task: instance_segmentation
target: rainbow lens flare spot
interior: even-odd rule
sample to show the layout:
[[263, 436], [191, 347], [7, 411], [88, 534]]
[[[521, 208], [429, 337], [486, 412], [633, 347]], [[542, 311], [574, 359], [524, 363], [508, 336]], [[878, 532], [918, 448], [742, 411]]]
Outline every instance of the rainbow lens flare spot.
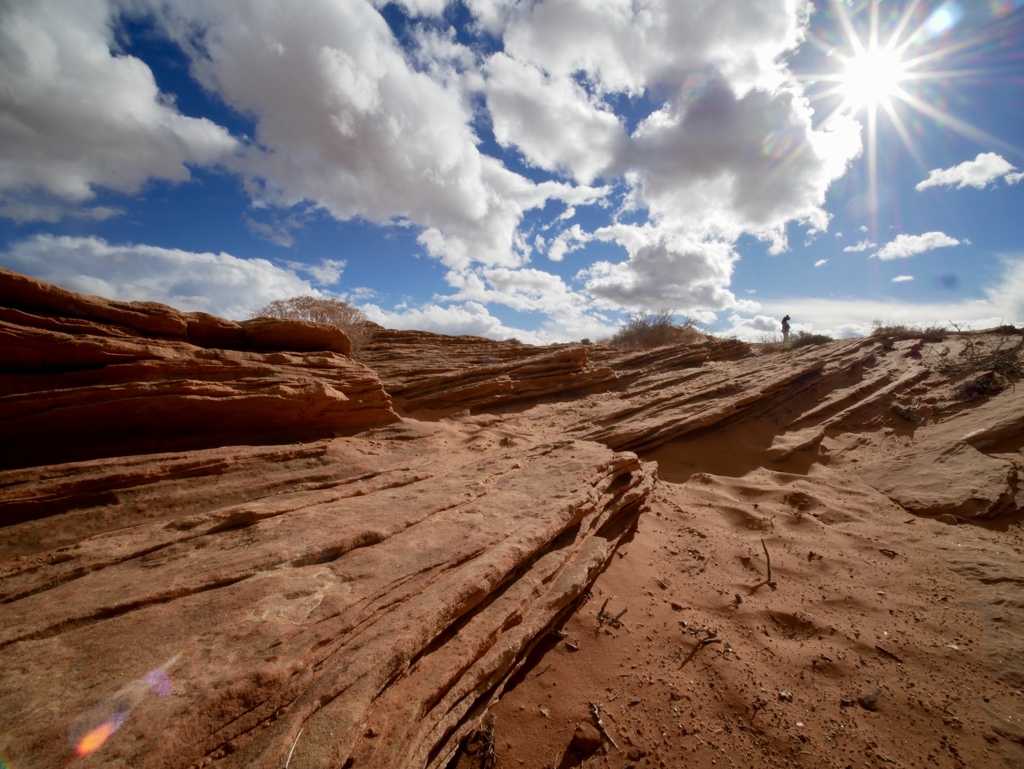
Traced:
[[102, 724], [86, 734], [77, 744], [75, 751], [78, 756], [85, 756], [92, 753], [104, 744], [109, 737], [117, 730], [118, 725], [111, 720]]

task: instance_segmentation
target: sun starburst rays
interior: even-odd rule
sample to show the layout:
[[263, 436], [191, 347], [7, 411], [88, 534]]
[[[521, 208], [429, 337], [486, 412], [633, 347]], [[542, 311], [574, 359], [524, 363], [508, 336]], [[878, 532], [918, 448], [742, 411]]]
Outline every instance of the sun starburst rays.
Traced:
[[805, 85], [811, 103], [829, 105], [822, 120], [826, 124], [837, 118], [863, 120], [865, 159], [867, 163], [869, 207], [878, 215], [879, 124], [888, 124], [923, 171], [926, 167], [914, 137], [912, 114], [917, 113], [934, 121], [941, 127], [989, 146], [1016, 150], [994, 136], [951, 113], [940, 95], [944, 89], [994, 75], [989, 69], [958, 65], [991, 42], [984, 33], [953, 38], [950, 33], [964, 15], [957, 1], [949, 0], [926, 15], [922, 0], [910, 0], [901, 13], [882, 20], [880, 0], [870, 0], [867, 18], [861, 17], [859, 27], [844, 1], [832, 0], [829, 6], [837, 24], [839, 43], [814, 38], [810, 40], [834, 66], [830, 70], [805, 74], [796, 78]]

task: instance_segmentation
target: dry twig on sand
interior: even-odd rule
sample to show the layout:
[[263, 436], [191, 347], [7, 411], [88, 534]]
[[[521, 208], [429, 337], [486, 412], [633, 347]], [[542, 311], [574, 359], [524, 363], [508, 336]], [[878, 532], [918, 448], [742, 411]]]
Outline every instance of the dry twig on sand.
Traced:
[[722, 642], [722, 639], [712, 636], [697, 642], [689, 654], [680, 665], [680, 669], [686, 666], [696, 655], [698, 651], [708, 645]]
[[600, 716], [602, 705], [599, 703], [589, 702], [591, 709], [597, 727], [602, 734], [611, 744], [616, 750], [621, 750], [617, 744], [607, 731]]

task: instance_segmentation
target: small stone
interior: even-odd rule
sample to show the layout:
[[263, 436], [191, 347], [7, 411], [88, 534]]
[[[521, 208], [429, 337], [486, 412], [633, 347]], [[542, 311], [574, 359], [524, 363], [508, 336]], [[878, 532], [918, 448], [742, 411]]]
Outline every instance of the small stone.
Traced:
[[858, 703], [866, 710], [873, 711], [877, 710], [877, 703], [882, 690], [877, 686], [873, 685], [866, 688], [862, 693], [858, 699]]
[[937, 516], [935, 520], [942, 523], [955, 526], [959, 524], [959, 519], [955, 515], [947, 513]]
[[364, 735], [369, 738], [373, 738], [378, 735], [378, 731], [373, 727], [369, 727], [365, 730]]
[[992, 732], [986, 732], [982, 734], [986, 741], [990, 743], [995, 744], [999, 739], [998, 735]]
[[596, 752], [601, 746], [603, 741], [601, 733], [591, 724], [585, 722], [581, 722], [577, 724], [570, 746], [570, 747], [582, 756], [589, 756]]
[[790, 691], [783, 689], [778, 694], [779, 701], [788, 702], [790, 703], [793, 702], [793, 695]]
[[670, 604], [671, 608], [676, 611], [683, 611], [685, 607], [681, 604], [673, 600]]
[[546, 718], [550, 715], [550, 710], [546, 708], [541, 708], [540, 711], [541, 715]]

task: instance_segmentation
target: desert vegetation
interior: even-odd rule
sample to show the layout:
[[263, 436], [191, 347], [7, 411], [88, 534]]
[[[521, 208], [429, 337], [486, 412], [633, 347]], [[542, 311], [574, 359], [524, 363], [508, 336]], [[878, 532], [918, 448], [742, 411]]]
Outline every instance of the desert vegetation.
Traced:
[[806, 346], [823, 344], [834, 341], [834, 338], [825, 334], [818, 334], [806, 331], [800, 331], [794, 335], [791, 335], [790, 339], [783, 345], [784, 349], [794, 349]]
[[892, 325], [883, 325], [880, 321], [876, 321], [870, 336], [881, 341], [885, 349], [891, 349], [896, 341], [915, 339], [920, 339], [927, 342], [943, 342], [950, 332], [945, 326], [935, 325], [926, 327], [920, 326], [898, 324]]
[[762, 334], [756, 342], [762, 352], [779, 352], [811, 345], [818, 345], [833, 341], [834, 337], [824, 334], [818, 334], [806, 331], [800, 331], [792, 335], [784, 342], [780, 334]]
[[691, 319], [684, 317], [682, 323], [674, 323], [672, 311], [663, 310], [656, 313], [645, 311], [630, 314], [627, 324], [610, 339], [611, 344], [623, 348], [650, 348], [673, 344], [689, 344], [707, 341], [706, 336]]
[[274, 300], [254, 313], [252, 317], [265, 317], [303, 320], [334, 325], [343, 330], [348, 336], [352, 345], [353, 356], [358, 357], [363, 347], [371, 341], [376, 334], [374, 324], [358, 309], [341, 300], [306, 295], [280, 300]]

